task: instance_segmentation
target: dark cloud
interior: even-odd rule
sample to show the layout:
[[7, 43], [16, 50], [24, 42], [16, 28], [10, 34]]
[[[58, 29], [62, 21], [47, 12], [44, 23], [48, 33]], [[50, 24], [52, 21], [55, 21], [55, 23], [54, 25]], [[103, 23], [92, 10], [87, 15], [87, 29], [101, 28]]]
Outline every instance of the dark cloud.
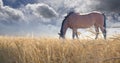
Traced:
[[120, 10], [120, 0], [97, 0], [101, 3], [98, 5], [96, 5], [96, 9], [99, 10], [106, 11], [119, 12]]
[[43, 17], [48, 18], [56, 17], [56, 13], [53, 9], [48, 6], [40, 6], [37, 8], [37, 12], [41, 14]]
[[31, 13], [38, 16], [38, 17], [41, 16], [44, 18], [52, 18], [57, 16], [57, 12], [51, 7], [46, 4], [42, 3], [38, 3], [40, 4], [30, 4], [26, 5], [27, 10], [30, 11], [31, 11]]

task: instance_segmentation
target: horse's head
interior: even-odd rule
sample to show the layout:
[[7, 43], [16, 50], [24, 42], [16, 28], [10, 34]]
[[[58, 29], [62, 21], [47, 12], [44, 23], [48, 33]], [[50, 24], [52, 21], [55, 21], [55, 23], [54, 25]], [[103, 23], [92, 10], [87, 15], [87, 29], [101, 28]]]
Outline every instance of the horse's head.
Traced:
[[65, 39], [65, 36], [63, 34], [59, 33], [58, 32], [59, 38]]

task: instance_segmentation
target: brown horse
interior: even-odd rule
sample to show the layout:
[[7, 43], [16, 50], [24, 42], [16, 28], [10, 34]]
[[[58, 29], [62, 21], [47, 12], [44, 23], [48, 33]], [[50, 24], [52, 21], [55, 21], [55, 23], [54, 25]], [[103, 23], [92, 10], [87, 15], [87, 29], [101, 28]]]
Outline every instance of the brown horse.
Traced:
[[73, 35], [72, 36], [74, 40], [75, 35], [78, 39], [77, 29], [80, 28], [88, 28], [94, 25], [96, 33], [96, 35], [95, 39], [99, 38], [98, 37], [99, 32], [99, 28], [100, 28], [103, 34], [105, 40], [106, 38], [106, 23], [105, 19], [106, 19], [104, 14], [100, 13], [97, 13], [95, 12], [84, 15], [80, 15], [79, 13], [72, 12], [68, 13], [68, 14], [64, 19], [62, 23], [61, 29], [59, 34], [61, 38], [65, 38], [66, 31], [69, 27], [70, 28], [73, 30]]

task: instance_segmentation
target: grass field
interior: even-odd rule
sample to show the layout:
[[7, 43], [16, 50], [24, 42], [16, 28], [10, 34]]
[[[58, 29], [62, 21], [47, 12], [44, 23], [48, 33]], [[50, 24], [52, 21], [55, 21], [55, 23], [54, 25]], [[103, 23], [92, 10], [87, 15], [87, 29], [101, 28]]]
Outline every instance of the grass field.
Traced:
[[61, 40], [53, 38], [38, 38], [20, 37], [2, 37], [1, 35], [0, 40], [0, 63], [120, 63], [120, 36], [116, 36], [112, 37], [109, 39], [105, 40], [101, 39], [95, 40], [90, 40], [86, 39], [80, 40]]

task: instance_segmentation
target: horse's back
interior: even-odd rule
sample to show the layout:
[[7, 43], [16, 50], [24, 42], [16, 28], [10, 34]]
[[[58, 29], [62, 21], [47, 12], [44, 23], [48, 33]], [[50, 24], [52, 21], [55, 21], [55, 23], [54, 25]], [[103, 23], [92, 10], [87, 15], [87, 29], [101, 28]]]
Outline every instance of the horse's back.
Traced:
[[95, 24], [99, 26], [99, 24], [103, 24], [103, 22], [100, 22], [104, 19], [103, 18], [102, 14], [98, 13], [92, 13], [84, 15], [81, 15], [77, 13], [75, 13], [71, 14], [68, 18], [69, 25], [72, 29], [73, 27], [80, 28], [87, 28]]

